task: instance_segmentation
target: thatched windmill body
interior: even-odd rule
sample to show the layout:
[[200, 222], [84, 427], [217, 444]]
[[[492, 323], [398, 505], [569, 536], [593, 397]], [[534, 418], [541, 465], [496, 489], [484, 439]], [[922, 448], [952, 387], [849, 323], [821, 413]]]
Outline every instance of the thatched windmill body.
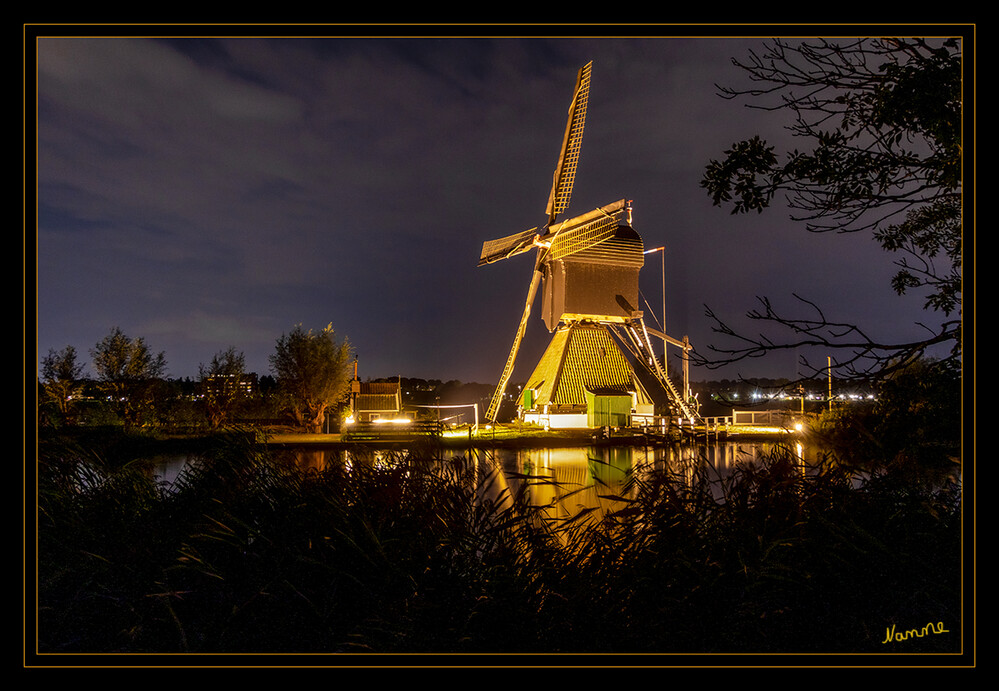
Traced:
[[[636, 359], [662, 384], [672, 409], [679, 415], [697, 415], [673, 386], [655, 355], [639, 307], [639, 272], [644, 263], [643, 240], [632, 227], [631, 203], [622, 199], [562, 222], [557, 219], [568, 206], [577, 166], [589, 94], [591, 62], [580, 69], [569, 110], [568, 121], [546, 211], [546, 225], [483, 243], [479, 266], [534, 251], [534, 267], [522, 316], [505, 366], [485, 417], [496, 420], [540, 286], [542, 294], [542, 318], [554, 338], [527, 382], [519, 404], [525, 419], [560, 420], [556, 426], [593, 426], [630, 424], [634, 414], [652, 416], [652, 398], [632, 367]], [[621, 351], [621, 346], [632, 354], [630, 359]], [[672, 343], [683, 343], [657, 334]]]

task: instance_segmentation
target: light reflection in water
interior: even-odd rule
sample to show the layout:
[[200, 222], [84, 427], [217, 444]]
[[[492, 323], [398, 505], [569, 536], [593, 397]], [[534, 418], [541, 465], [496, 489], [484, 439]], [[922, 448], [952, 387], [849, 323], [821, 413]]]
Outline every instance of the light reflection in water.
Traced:
[[[610, 511], [623, 508], [626, 500], [633, 496], [633, 480], [640, 480], [643, 473], [668, 472], [689, 484], [703, 478], [712, 481], [712, 494], [720, 502], [724, 497], [722, 481], [730, 477], [736, 468], [762, 464], [773, 451], [774, 444], [726, 442], [665, 447], [603, 446], [571, 448], [537, 448], [514, 450], [506, 449], [490, 452], [494, 461], [511, 480], [511, 485], [518, 489], [526, 482], [529, 502], [535, 506], [548, 507], [549, 518], [567, 518], [587, 509], [595, 521]], [[798, 444], [791, 447], [802, 471], [821, 461], [818, 453], [806, 454], [805, 446]]]
[[[668, 471], [689, 483], [702, 476], [714, 481], [713, 492], [716, 499], [723, 499], [721, 482], [741, 466], [762, 463], [773, 450], [773, 444], [728, 441], [664, 447], [618, 446], [609, 445], [567, 448], [541, 448], [447, 451], [433, 456], [447, 463], [456, 457], [474, 457], [477, 482], [477, 500], [508, 505], [513, 495], [523, 490], [532, 506], [546, 507], [548, 517], [564, 519], [588, 510], [596, 520], [610, 510], [622, 508], [620, 497], [628, 498], [632, 490], [631, 480], [645, 472]], [[378, 467], [406, 456], [408, 451], [363, 447], [336, 449], [289, 449], [286, 454], [300, 469], [321, 471], [331, 462], [349, 470], [358, 465]], [[153, 458], [151, 472], [161, 482], [174, 483], [191, 457], [178, 456]], [[798, 444], [791, 446], [803, 470], [820, 462], [821, 453]]]
[[510, 479], [515, 491], [526, 487], [528, 501], [534, 506], [547, 507], [548, 518], [562, 519], [577, 515], [580, 511], [591, 510], [597, 519], [620, 502], [612, 497], [628, 495], [629, 481], [636, 465], [635, 448], [605, 446], [574, 448], [538, 448], [515, 450], [500, 450], [492, 453], [492, 460]]

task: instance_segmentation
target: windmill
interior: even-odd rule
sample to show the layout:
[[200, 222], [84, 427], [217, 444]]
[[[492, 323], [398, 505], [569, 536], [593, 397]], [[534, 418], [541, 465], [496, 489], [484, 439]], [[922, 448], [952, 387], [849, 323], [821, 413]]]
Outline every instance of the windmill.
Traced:
[[597, 399], [614, 410], [638, 400], [651, 407], [651, 400], [618, 347], [619, 342], [664, 386], [673, 409], [689, 418], [697, 415], [676, 391], [654, 354], [639, 306], [638, 273], [644, 263], [642, 238], [631, 228], [631, 201], [620, 200], [561, 222], [558, 217], [568, 206], [577, 167], [589, 95], [592, 62], [580, 68], [568, 114], [568, 120], [546, 210], [546, 225], [483, 243], [479, 267], [534, 250], [534, 266], [522, 315], [510, 352], [485, 417], [495, 422], [509, 381], [539, 287], [543, 293], [542, 316], [547, 328], [556, 335], [529, 381], [523, 404], [527, 407], [542, 402], [569, 410], [592, 407]]

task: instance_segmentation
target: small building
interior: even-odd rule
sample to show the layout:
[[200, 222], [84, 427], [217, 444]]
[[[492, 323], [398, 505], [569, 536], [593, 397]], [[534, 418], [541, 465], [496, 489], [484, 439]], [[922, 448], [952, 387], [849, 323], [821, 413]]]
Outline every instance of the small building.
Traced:
[[361, 382], [356, 379], [352, 381], [351, 416], [354, 422], [363, 423], [394, 420], [404, 417], [402, 410], [401, 383], [397, 382]]

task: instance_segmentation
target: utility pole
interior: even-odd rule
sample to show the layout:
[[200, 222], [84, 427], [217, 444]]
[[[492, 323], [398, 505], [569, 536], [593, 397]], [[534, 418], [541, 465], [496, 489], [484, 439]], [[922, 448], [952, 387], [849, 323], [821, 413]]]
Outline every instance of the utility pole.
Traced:
[[827, 356], [828, 384], [828, 407], [830, 413], [832, 410], [832, 377], [831, 356]]

